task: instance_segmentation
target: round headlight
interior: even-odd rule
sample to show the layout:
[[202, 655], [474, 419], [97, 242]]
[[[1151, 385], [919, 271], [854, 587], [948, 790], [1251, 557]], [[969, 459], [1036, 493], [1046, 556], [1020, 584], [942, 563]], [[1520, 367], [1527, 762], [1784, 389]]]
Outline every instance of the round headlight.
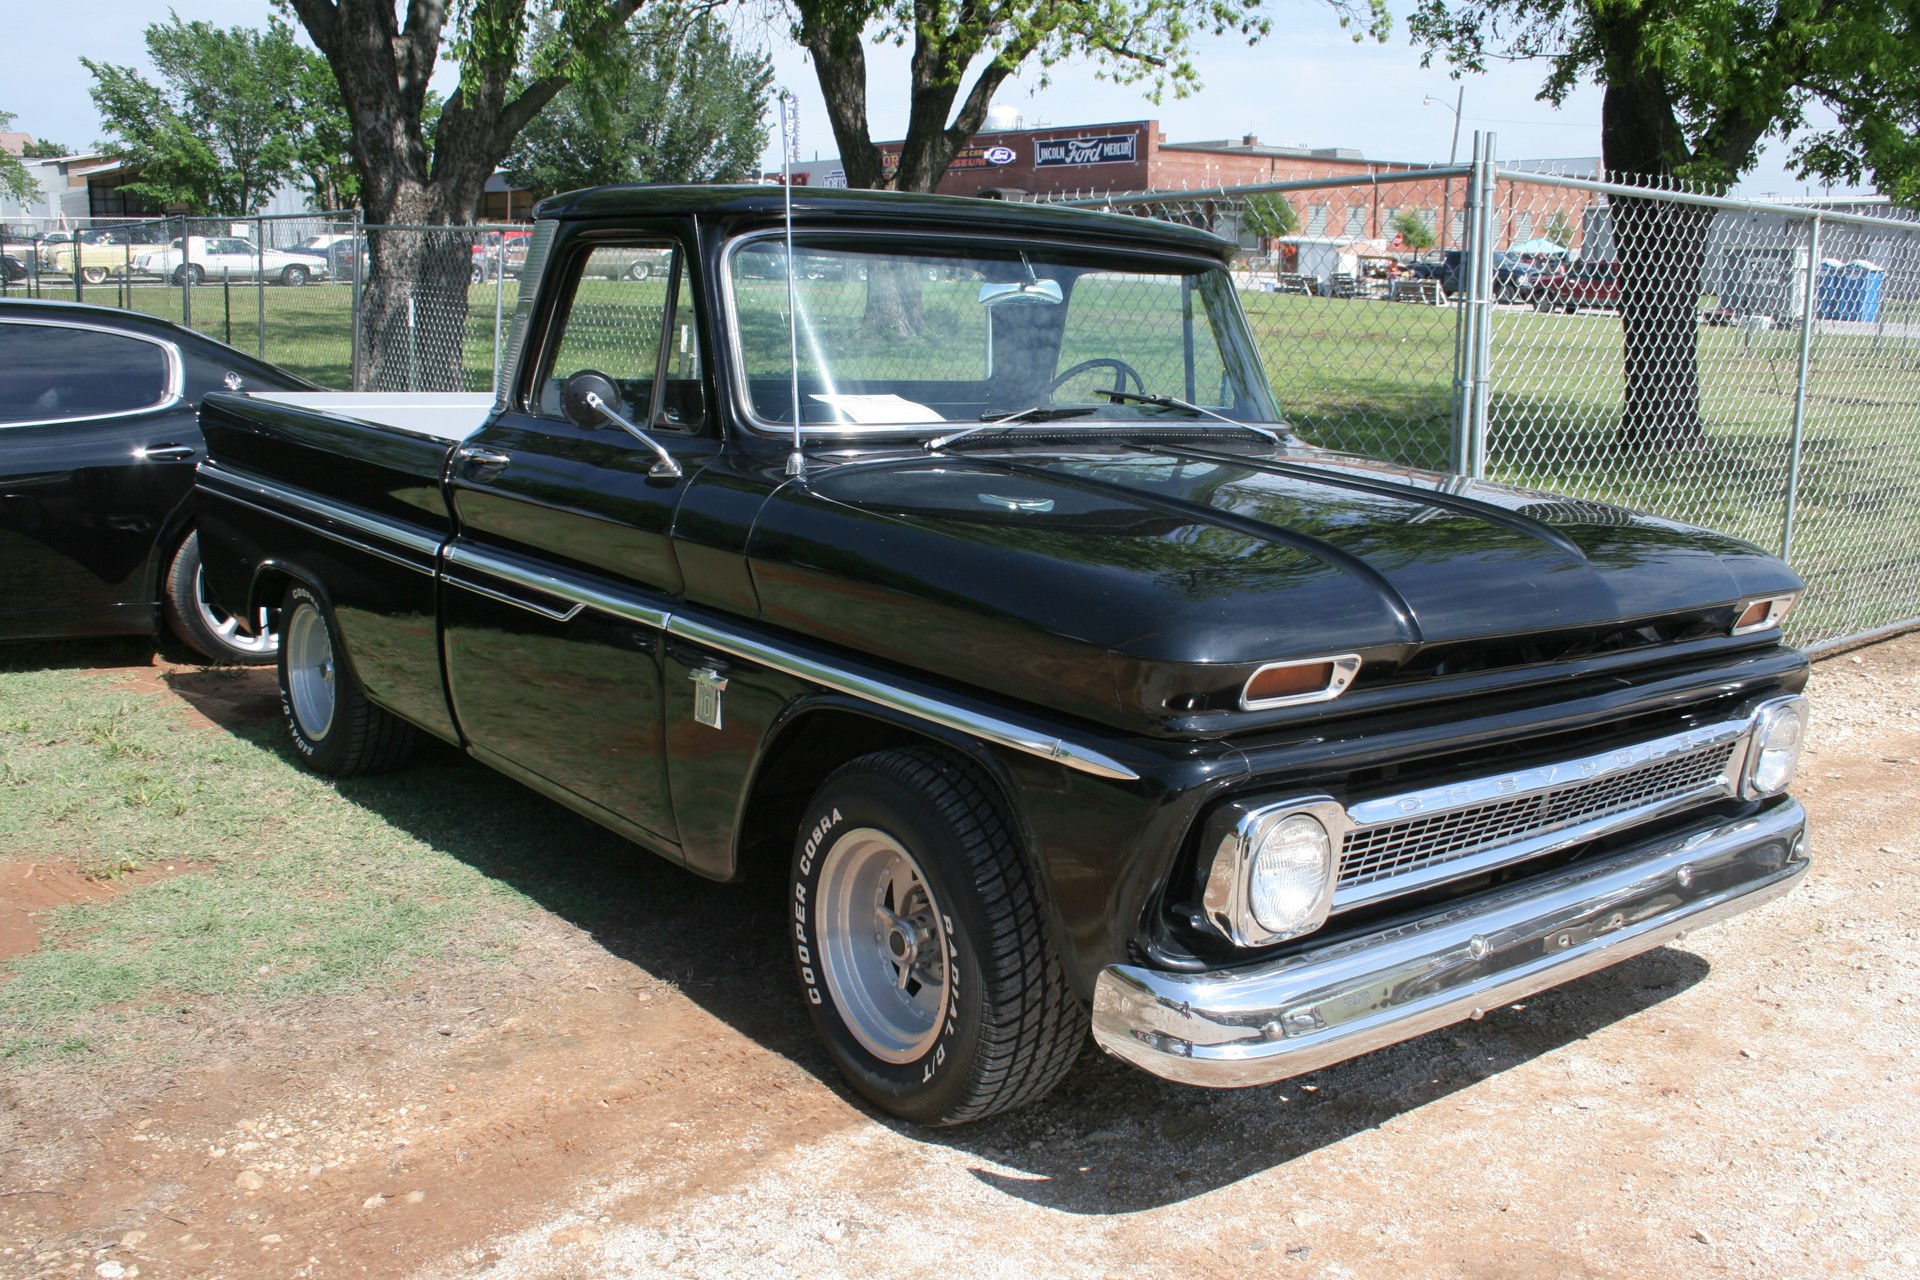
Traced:
[[1261, 838], [1249, 871], [1249, 903], [1255, 922], [1275, 935], [1288, 936], [1317, 926], [1324, 915], [1332, 868], [1332, 843], [1325, 826], [1308, 814], [1294, 814], [1273, 825]]
[[1801, 753], [1805, 726], [1805, 705], [1803, 700], [1795, 699], [1770, 706], [1761, 713], [1752, 744], [1746, 792], [1750, 799], [1771, 796], [1784, 791], [1791, 781]]

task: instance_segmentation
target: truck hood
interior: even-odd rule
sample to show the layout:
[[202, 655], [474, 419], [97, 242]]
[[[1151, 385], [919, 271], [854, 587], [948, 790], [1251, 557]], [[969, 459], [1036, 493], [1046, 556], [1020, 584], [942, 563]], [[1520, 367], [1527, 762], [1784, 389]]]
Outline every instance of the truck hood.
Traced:
[[1299, 448], [1272, 460], [1158, 445], [1063, 453], [895, 458], [838, 465], [777, 491], [762, 512], [749, 549], [766, 620], [920, 669], [1123, 726], [1206, 710], [1229, 711], [1247, 674], [1264, 662], [1359, 652], [1374, 676], [1489, 642], [1619, 633], [1628, 623], [1709, 626], [1738, 599], [1797, 589], [1800, 581], [1779, 561], [1741, 540], [1617, 508]]

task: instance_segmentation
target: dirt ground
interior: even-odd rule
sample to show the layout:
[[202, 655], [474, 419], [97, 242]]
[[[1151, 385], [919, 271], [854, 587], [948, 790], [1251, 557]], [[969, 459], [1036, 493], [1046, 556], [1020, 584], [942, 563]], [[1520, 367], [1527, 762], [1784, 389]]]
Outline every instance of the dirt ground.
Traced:
[[[797, 1277], [1555, 1277], [1920, 1275], [1920, 1034], [1920, 635], [1821, 662], [1814, 681], [1815, 733], [1796, 788], [1814, 815], [1814, 871], [1788, 899], [1524, 1003], [1292, 1082], [1234, 1093], [1167, 1085], [1090, 1051], [1069, 1083], [1039, 1107], [959, 1131], [926, 1134], [874, 1119], [844, 1097], [789, 994], [776, 899], [702, 882], [650, 859], [607, 892], [632, 897], [632, 911], [590, 932], [558, 913], [535, 916], [508, 964], [437, 969], [394, 991], [276, 1006], [270, 1018], [199, 1011], [153, 1029], [148, 1062], [106, 1074], [53, 1065], [9, 1070], [0, 1115], [0, 1275], [24, 1277]], [[217, 697], [150, 678], [152, 696], [218, 719], [273, 714], [269, 680], [222, 681]], [[94, 890], [0, 861], [0, 911], [17, 937], [36, 909]]]

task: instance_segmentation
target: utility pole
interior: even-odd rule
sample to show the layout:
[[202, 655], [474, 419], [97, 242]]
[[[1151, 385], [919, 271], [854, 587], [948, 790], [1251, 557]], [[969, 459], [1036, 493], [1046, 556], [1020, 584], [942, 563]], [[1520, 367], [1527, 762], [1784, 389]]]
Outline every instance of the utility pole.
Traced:
[[[1422, 107], [1437, 104], [1450, 110], [1454, 117], [1448, 164], [1450, 169], [1456, 162], [1464, 95], [1464, 83], [1457, 90], [1456, 103], [1450, 109], [1443, 101], [1427, 96], [1423, 97]], [[1451, 219], [1451, 192], [1452, 180], [1450, 176], [1445, 182], [1444, 207], [1442, 211], [1441, 246], [1443, 250], [1449, 247]]]

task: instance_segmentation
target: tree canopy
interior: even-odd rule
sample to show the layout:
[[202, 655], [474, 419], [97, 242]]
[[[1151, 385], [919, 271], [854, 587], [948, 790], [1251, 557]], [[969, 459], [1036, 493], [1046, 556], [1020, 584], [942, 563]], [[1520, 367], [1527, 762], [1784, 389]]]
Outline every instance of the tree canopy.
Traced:
[[151, 84], [133, 68], [80, 59], [96, 81], [89, 89], [117, 150], [139, 173], [127, 191], [159, 205], [180, 205], [197, 214], [242, 215], [256, 212], [294, 170], [301, 114], [294, 90], [303, 55], [285, 24], [273, 19], [265, 32], [241, 26], [223, 29], [203, 21], [186, 22], [176, 15], [146, 28], [145, 44], [163, 83]]
[[[764, 53], [736, 50], [724, 25], [707, 12], [656, 3], [637, 16], [616, 38], [622, 49], [600, 75], [570, 84], [522, 131], [503, 168], [517, 186], [546, 192], [610, 183], [728, 181], [754, 176], [767, 141], [766, 116], [773, 75], [771, 61]], [[549, 21], [535, 38], [538, 46], [557, 35]]]
[[[1153, 101], [1169, 90], [1182, 97], [1201, 85], [1200, 73], [1191, 56], [1196, 36], [1235, 34], [1255, 43], [1271, 29], [1260, 0], [789, 0], [793, 38], [810, 53], [849, 186], [932, 192], [965, 141], [981, 128], [994, 95], [1008, 78], [1030, 64], [1046, 70], [1069, 58], [1087, 61], [1097, 75], [1117, 82], [1143, 84]], [[909, 121], [897, 169], [888, 174], [869, 128], [868, 41], [910, 47]], [[1358, 33], [1384, 37], [1390, 21], [1386, 0], [1326, 0]]]
[[[24, 204], [37, 198], [40, 190], [19, 157], [0, 149], [0, 195]], [[7, 131], [15, 118], [13, 113], [0, 111], [0, 131]]]
[[[1559, 105], [1576, 84], [1589, 79], [1602, 86], [1601, 150], [1609, 178], [1654, 187], [1676, 180], [1710, 192], [1724, 192], [1753, 165], [1765, 139], [1793, 137], [1815, 98], [1835, 106], [1841, 127], [1799, 145], [1794, 154], [1803, 171], [1843, 177], [1869, 174], [1889, 191], [1912, 191], [1920, 148], [1913, 135], [1920, 83], [1919, 0], [1422, 0], [1410, 21], [1415, 42], [1464, 70], [1482, 70], [1490, 58], [1540, 60], [1547, 68], [1540, 97]], [[1703, 438], [1697, 361], [1698, 311], [1712, 208], [1617, 193], [1608, 201], [1619, 268], [1625, 400], [1618, 442], [1628, 449], [1691, 447]]]

